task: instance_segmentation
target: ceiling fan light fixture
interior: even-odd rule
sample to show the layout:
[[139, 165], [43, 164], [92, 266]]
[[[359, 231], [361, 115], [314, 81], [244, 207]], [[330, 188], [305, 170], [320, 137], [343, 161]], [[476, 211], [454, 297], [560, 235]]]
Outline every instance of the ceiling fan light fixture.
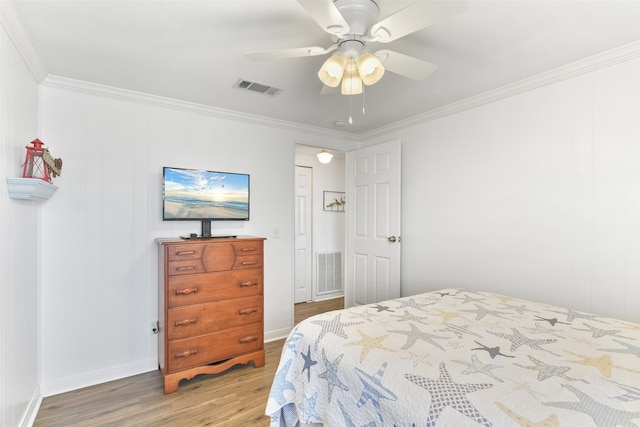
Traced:
[[344, 56], [338, 54], [334, 54], [324, 62], [318, 73], [319, 79], [326, 85], [330, 87], [336, 87], [339, 85], [345, 71], [346, 59]]
[[329, 152], [328, 151], [323, 149], [321, 152], [316, 155], [318, 159], [319, 162], [323, 164], [329, 164], [332, 159], [333, 155]]
[[378, 82], [383, 77], [385, 70], [382, 64], [378, 58], [369, 52], [365, 52], [358, 57], [357, 62], [358, 73], [364, 84], [368, 85], [372, 85]]
[[342, 81], [341, 92], [344, 95], [357, 95], [362, 93], [362, 81], [358, 72], [357, 65], [355, 61], [350, 61], [346, 66]]

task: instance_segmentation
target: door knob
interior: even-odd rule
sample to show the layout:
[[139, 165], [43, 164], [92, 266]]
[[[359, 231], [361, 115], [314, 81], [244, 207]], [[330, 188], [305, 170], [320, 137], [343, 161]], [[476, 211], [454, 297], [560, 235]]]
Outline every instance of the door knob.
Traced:
[[388, 241], [392, 243], [396, 242], [397, 238], [396, 240], [396, 236], [390, 236], [389, 238], [388, 236]]

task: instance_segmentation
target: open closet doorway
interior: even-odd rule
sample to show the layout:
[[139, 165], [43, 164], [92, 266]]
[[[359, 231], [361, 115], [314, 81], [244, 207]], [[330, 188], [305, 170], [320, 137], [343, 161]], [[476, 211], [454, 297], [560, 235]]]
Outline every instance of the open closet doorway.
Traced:
[[343, 301], [344, 293], [344, 266], [346, 219], [346, 201], [345, 156], [344, 152], [329, 150], [333, 155], [331, 162], [324, 164], [319, 162], [317, 155], [322, 149], [298, 145], [295, 151], [295, 180], [294, 285], [294, 303], [327, 301], [339, 298]]

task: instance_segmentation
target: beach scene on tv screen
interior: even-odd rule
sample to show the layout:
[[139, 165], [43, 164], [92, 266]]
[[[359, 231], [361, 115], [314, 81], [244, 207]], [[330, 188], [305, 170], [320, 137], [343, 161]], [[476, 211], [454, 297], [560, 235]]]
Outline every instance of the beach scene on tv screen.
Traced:
[[194, 170], [174, 169], [167, 168], [165, 172], [164, 189], [164, 219], [247, 219], [249, 211], [249, 175]]

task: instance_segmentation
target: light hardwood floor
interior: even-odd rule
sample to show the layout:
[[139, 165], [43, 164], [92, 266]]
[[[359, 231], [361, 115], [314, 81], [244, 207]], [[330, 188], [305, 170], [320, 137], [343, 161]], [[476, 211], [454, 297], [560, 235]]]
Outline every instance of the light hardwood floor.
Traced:
[[[269, 418], [263, 415], [270, 388], [279, 360], [284, 340], [265, 343], [266, 363], [264, 367], [256, 369], [251, 366], [237, 366], [222, 374], [198, 376], [189, 381], [182, 381], [177, 391], [165, 396], [163, 392], [163, 381], [160, 371], [154, 371], [46, 398], [43, 401], [34, 424], [35, 427], [107, 426], [178, 426], [182, 427], [199, 426], [269, 426]], [[327, 311], [342, 308], [344, 303], [342, 298], [319, 302], [295, 304], [294, 319], [295, 324], [308, 317]]]
[[325, 312], [344, 308], [344, 298], [336, 298], [328, 300], [310, 303], [303, 303], [295, 304], [294, 309], [294, 324], [297, 324], [301, 321], [316, 314], [323, 313]]

